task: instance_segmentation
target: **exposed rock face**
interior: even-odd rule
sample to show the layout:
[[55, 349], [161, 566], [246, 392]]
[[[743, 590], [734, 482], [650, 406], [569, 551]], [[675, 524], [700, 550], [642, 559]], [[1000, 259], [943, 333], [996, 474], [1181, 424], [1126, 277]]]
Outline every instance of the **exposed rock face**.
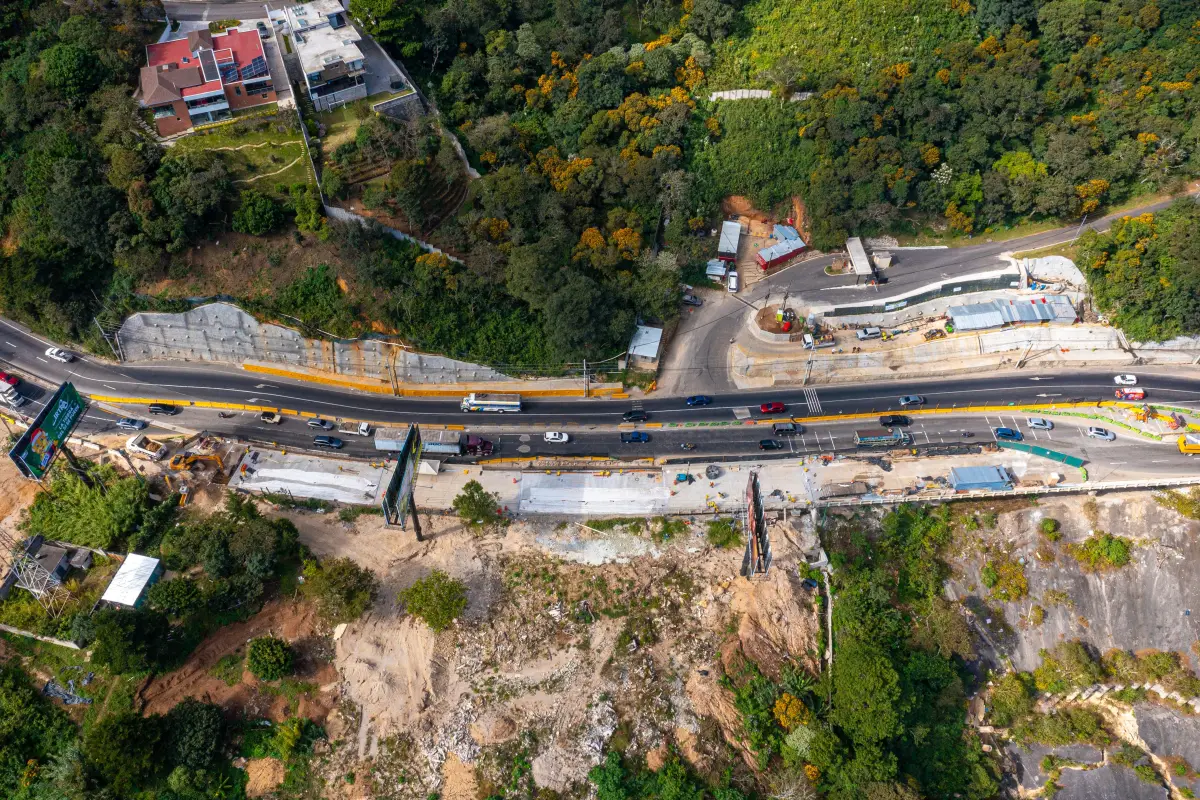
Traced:
[[1144, 782], [1130, 768], [1110, 763], [1091, 770], [1064, 770], [1058, 783], [1064, 788], [1055, 796], [1060, 800], [1166, 800], [1168, 793], [1165, 787]]
[[[1175, 757], [1183, 758], [1194, 769], [1200, 765], [1200, 717], [1185, 714], [1175, 709], [1151, 703], [1139, 703], [1134, 708], [1138, 734], [1154, 755], [1164, 759]], [[1177, 788], [1187, 787], [1195, 793], [1200, 793], [1200, 778], [1189, 778], [1173, 775], [1171, 780]]]
[[1028, 747], [1012, 744], [1006, 749], [1015, 766], [1015, 775], [1022, 790], [1030, 791], [1042, 788], [1048, 777], [1041, 769], [1041, 762], [1048, 754], [1084, 764], [1101, 764], [1104, 760], [1104, 753], [1099, 748], [1089, 745], [1074, 745], [1059, 747], [1051, 747], [1035, 744]]

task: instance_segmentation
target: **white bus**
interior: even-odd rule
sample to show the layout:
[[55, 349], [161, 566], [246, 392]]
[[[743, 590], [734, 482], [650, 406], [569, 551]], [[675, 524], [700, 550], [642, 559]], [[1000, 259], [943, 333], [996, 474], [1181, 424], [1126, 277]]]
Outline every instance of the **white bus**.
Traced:
[[471, 393], [464, 398], [459, 406], [463, 412], [473, 412], [478, 411], [502, 413], [508, 412], [513, 413], [521, 411], [521, 398], [519, 394]]

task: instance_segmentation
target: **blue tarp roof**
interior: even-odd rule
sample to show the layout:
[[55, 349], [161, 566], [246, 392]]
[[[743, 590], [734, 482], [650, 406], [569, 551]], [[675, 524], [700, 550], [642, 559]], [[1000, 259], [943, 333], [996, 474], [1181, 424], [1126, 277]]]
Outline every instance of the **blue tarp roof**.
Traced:
[[774, 238], [781, 241], [792, 240], [794, 239], [799, 240], [801, 237], [795, 228], [787, 225], [775, 224], [773, 233]]
[[1011, 486], [1012, 482], [1007, 472], [1002, 466], [977, 467], [956, 467], [951, 469], [949, 479], [951, 486], [957, 489], [976, 488], [1005, 488]]
[[805, 248], [805, 243], [798, 238], [781, 241], [759, 251], [758, 256], [767, 262], [771, 262], [780, 257], [789, 255], [800, 251]]

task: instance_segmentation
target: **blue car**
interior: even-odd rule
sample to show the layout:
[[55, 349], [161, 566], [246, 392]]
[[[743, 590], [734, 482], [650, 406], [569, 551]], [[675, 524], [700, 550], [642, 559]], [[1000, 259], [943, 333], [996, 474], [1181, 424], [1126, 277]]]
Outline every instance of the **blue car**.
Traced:
[[650, 440], [650, 434], [640, 431], [633, 431], [635, 432], [623, 433], [621, 435], [621, 441], [626, 444], [631, 443], [648, 443]]
[[1005, 427], [999, 427], [994, 429], [994, 434], [997, 439], [1001, 439], [1019, 442], [1023, 440], [1023, 436], [1019, 431]]
[[711, 404], [712, 398], [708, 396], [699, 395], [688, 397], [685, 404], [690, 407], [701, 406], [705, 406]]

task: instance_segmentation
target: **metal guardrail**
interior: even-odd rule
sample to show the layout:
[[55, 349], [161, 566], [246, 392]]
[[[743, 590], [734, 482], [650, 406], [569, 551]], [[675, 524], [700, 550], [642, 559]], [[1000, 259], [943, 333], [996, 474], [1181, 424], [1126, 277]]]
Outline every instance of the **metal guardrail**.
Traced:
[[1057, 494], [1073, 494], [1085, 492], [1130, 489], [1164, 489], [1191, 486], [1200, 486], [1200, 476], [1157, 479], [1137, 481], [1096, 482], [1055, 486], [1016, 487], [1012, 490], [956, 492], [951, 490], [936, 492], [922, 492], [918, 494], [864, 498], [832, 498], [815, 501], [810, 507], [823, 508], [842, 506], [880, 506], [914, 502], [954, 501], [1019, 496]]

